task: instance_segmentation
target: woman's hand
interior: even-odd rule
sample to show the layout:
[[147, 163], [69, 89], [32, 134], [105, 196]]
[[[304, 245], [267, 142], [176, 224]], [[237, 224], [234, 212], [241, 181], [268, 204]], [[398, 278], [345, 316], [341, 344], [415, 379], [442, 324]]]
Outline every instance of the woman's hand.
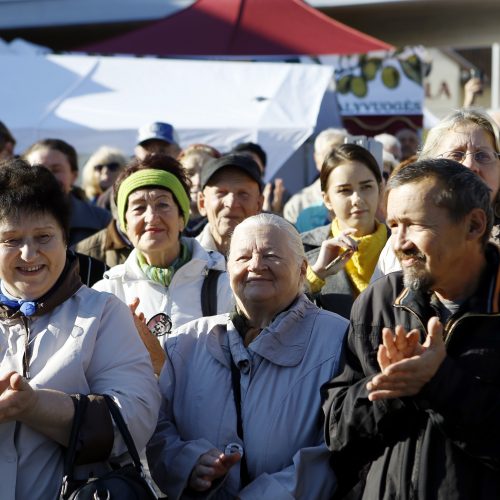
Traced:
[[21, 420], [31, 412], [36, 405], [37, 399], [37, 395], [26, 379], [16, 372], [10, 372], [0, 377], [0, 423], [16, 420]]
[[74, 412], [74, 406], [70, 396], [62, 392], [48, 389], [33, 389], [25, 378], [16, 372], [9, 372], [0, 376], [0, 423], [14, 421], [18, 421], [45, 435], [64, 446], [68, 443]]
[[140, 300], [137, 296], [131, 304], [129, 304], [129, 308], [133, 316], [135, 325], [140, 337], [142, 340], [150, 355], [155, 375], [159, 375], [166, 359], [166, 354], [158, 339], [149, 329], [145, 322], [145, 317], [143, 313], [135, 314], [140, 301]]
[[225, 454], [217, 449], [212, 449], [199, 457], [197, 462], [191, 473], [189, 480], [189, 487], [193, 490], [201, 492], [210, 489], [213, 481], [227, 474], [231, 467], [237, 463], [241, 458], [240, 453]]
[[[349, 236], [357, 231], [355, 228], [348, 228], [335, 238], [331, 238], [322, 242], [318, 258], [311, 268], [318, 277], [324, 280], [328, 276], [335, 274], [344, 267], [347, 262], [358, 247], [357, 242]], [[331, 265], [338, 256], [340, 258], [335, 264]]]
[[469, 107], [474, 106], [476, 101], [476, 97], [482, 94], [483, 90], [483, 84], [480, 78], [474, 77], [466, 82], [464, 86], [464, 100], [463, 107], [465, 108]]

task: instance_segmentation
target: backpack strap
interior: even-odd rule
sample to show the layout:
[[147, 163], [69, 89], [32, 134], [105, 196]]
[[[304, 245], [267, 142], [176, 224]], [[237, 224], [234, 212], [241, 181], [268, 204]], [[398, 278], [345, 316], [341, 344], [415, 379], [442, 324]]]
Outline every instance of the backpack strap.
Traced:
[[212, 316], [217, 314], [217, 289], [218, 277], [222, 272], [221, 270], [209, 269], [205, 278], [202, 285], [201, 294], [201, 307], [203, 316]]
[[76, 252], [75, 253], [79, 262], [79, 272], [82, 283], [88, 287], [92, 287], [95, 283], [103, 278], [103, 273], [109, 269], [109, 268], [105, 263], [93, 257]]

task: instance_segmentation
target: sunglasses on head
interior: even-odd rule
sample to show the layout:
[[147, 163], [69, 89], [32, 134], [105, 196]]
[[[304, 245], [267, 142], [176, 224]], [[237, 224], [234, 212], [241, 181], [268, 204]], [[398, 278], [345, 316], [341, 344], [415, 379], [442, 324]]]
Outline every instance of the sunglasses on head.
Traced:
[[117, 171], [121, 166], [119, 163], [115, 162], [109, 162], [111, 163], [101, 164], [95, 165], [94, 168], [95, 171], [100, 172], [105, 168], [106, 168], [112, 172]]

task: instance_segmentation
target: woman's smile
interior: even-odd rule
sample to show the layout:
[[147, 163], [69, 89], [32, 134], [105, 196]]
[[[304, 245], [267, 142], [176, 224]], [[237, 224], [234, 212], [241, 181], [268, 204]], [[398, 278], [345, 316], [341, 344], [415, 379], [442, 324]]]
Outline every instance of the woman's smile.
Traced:
[[32, 275], [37, 273], [45, 267], [44, 265], [39, 265], [35, 266], [31, 265], [33, 266], [15, 266], [18, 271], [27, 275]]

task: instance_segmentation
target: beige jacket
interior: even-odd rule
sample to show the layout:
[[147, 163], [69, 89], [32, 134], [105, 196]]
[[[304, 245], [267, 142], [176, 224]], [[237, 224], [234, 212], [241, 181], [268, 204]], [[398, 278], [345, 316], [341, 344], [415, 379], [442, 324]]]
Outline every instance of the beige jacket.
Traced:
[[291, 197], [289, 201], [285, 204], [283, 212], [285, 219], [294, 224], [295, 224], [300, 213], [304, 209], [310, 206], [322, 202], [322, 197], [319, 177], [314, 183], [306, 187]]

